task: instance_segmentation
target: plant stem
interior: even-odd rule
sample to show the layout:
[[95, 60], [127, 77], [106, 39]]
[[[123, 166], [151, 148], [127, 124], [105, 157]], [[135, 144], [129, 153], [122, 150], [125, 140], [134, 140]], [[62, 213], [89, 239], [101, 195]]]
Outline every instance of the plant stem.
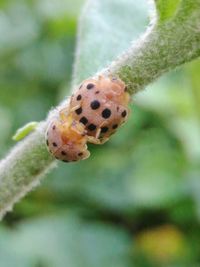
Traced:
[[0, 219], [7, 211], [11, 210], [14, 203], [24, 196], [37, 185], [38, 185], [40, 180], [49, 169], [54, 166], [54, 161], [52, 156], [48, 152], [45, 145], [44, 131], [46, 127], [46, 123], [41, 123], [37, 130], [26, 138], [12, 149], [8, 156], [0, 162]]
[[[164, 73], [176, 67], [200, 56], [200, 28], [198, 24], [188, 25], [183, 25], [181, 29], [176, 27], [176, 23], [170, 21], [162, 26], [156, 26], [150, 30], [128, 51], [110, 66], [102, 72], [119, 76], [126, 84], [130, 94], [134, 94], [141, 90]], [[173, 39], [175, 35], [177, 39]]]

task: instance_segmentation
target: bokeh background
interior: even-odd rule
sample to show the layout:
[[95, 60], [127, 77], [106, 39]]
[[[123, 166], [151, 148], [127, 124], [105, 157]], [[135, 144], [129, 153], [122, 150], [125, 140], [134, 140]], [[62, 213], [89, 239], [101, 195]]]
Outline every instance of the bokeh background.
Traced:
[[[196, 60], [164, 76], [134, 98], [131, 116], [128, 123], [104, 146], [90, 146], [93, 155], [86, 161], [74, 164], [59, 163], [57, 169], [47, 175], [40, 186], [16, 205], [12, 213], [7, 214], [0, 226], [0, 267], [128, 267], [132, 266], [151, 267], [161, 266], [168, 267], [200, 267], [200, 122], [200, 61]], [[44, 119], [50, 109], [66, 96], [70, 83], [76, 42], [77, 20], [84, 0], [25, 0], [0, 0], [0, 155], [2, 159], [13, 145], [12, 136], [18, 128], [30, 121], [39, 121]]]

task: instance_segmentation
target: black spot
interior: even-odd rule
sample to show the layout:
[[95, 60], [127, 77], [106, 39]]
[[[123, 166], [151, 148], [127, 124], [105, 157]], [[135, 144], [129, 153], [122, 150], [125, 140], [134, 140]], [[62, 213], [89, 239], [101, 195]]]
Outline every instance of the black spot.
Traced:
[[49, 142], [50, 141], [46, 140], [46, 145], [49, 146]]
[[125, 109], [121, 114], [123, 116], [121, 117], [126, 117], [127, 113]]
[[103, 110], [102, 113], [102, 117], [106, 119], [110, 117], [111, 115], [111, 110], [107, 108]]
[[66, 160], [61, 160], [64, 162], [68, 163], [70, 161]]
[[94, 84], [90, 83], [87, 85], [87, 89], [92, 89], [94, 86]]
[[64, 157], [66, 154], [66, 152], [65, 151], [61, 151], [61, 153]]
[[93, 100], [95, 101], [92, 101], [90, 105], [93, 110], [95, 110], [99, 108], [100, 106], [100, 102], [97, 100]]
[[57, 143], [54, 142], [52, 143], [54, 147], [57, 147]]
[[101, 129], [101, 133], [106, 133], [107, 132], [109, 128], [107, 127], [102, 127]]
[[82, 112], [82, 108], [81, 107], [75, 110], [75, 111], [77, 115], [80, 115]]
[[85, 125], [88, 123], [88, 119], [86, 117], [82, 117], [79, 121]]
[[115, 124], [111, 127], [114, 129], [115, 129], [119, 126], [116, 124]]
[[54, 131], [56, 128], [56, 126], [54, 124], [52, 128]]
[[96, 91], [95, 94], [99, 94], [100, 92], [101, 91]]
[[92, 131], [96, 129], [96, 125], [92, 124], [91, 124], [89, 125], [88, 126], [88, 130]]
[[78, 152], [78, 156], [81, 156], [79, 157], [83, 156], [83, 154], [81, 151], [79, 154]]
[[124, 92], [127, 92], [128, 90], [127, 85], [124, 89]]
[[83, 85], [81, 84], [79, 88], [80, 89], [81, 89]]
[[117, 107], [117, 113], [119, 111], [119, 107]]
[[76, 99], [78, 100], [76, 101], [80, 101], [82, 97], [80, 94], [79, 94]]

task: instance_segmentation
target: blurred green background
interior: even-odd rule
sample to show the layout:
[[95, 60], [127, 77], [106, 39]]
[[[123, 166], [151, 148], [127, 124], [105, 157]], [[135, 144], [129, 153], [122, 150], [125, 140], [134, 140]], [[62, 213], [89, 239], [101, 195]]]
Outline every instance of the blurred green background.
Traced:
[[[38, 188], [15, 206], [14, 211], [6, 216], [0, 226], [0, 267], [113, 267], [128, 267], [132, 266], [151, 267], [161, 266], [168, 267], [200, 266], [200, 111], [200, 61], [196, 60], [166, 75], [143, 92], [138, 94], [133, 101], [132, 113], [128, 122], [105, 146], [90, 146], [92, 154], [88, 160], [74, 164], [58, 163], [59, 167], [49, 174]], [[21, 126], [30, 121], [38, 121], [44, 119], [48, 111], [67, 95], [71, 77], [76, 41], [77, 21], [83, 1], [79, 0], [0, 0], [0, 155], [2, 159], [14, 144], [11, 140], [13, 133]]]

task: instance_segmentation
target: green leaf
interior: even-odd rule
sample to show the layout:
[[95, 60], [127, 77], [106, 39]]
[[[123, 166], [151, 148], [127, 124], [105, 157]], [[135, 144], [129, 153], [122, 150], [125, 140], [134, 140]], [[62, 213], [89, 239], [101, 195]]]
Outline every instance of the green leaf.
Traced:
[[182, 0], [155, 0], [155, 2], [159, 18], [158, 18], [160, 22], [163, 22], [170, 18], [172, 18], [174, 16], [181, 1]]
[[35, 130], [38, 125], [38, 122], [30, 122], [28, 123], [22, 127], [18, 129], [14, 136], [11, 138], [15, 141], [19, 141], [26, 137], [29, 133]]
[[113, 60], [131, 45], [131, 42], [136, 40], [145, 29], [148, 22], [148, 6], [146, 0], [120, 0], [116, 1], [110, 0], [89, 0], [80, 19], [80, 24], [76, 58], [74, 76], [74, 83], [77, 84], [83, 80], [95, 74], [103, 68], [104, 68]]
[[[82, 221], [76, 216], [68, 212], [67, 216], [48, 217], [21, 224], [15, 232], [14, 230], [11, 234], [2, 231], [4, 239], [0, 240], [0, 246], [3, 252], [6, 252], [5, 264], [1, 266], [21, 266], [31, 267], [34, 266], [49, 266], [64, 267], [64, 266], [77, 267], [130, 267], [129, 261], [130, 261], [128, 253], [132, 245], [131, 240], [126, 232], [119, 228], [99, 223], [89, 223]], [[16, 259], [16, 264], [10, 265], [6, 263], [12, 262]]]

